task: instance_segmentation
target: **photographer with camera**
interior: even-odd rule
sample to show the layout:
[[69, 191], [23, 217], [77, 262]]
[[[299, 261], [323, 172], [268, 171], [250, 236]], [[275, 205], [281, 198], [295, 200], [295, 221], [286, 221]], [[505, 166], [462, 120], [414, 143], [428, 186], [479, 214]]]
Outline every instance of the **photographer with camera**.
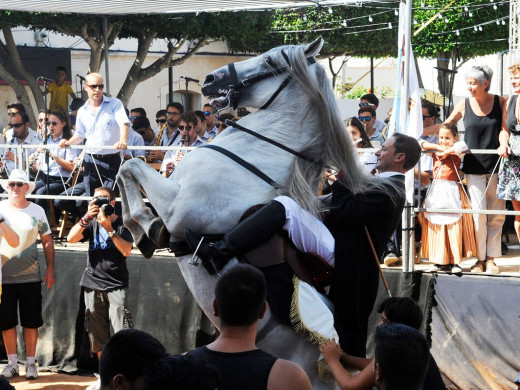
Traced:
[[122, 329], [132, 327], [132, 318], [128, 306], [128, 290], [129, 274], [125, 259], [130, 255], [132, 248], [132, 237], [128, 229], [124, 226], [122, 218], [114, 213], [115, 200], [116, 196], [113, 190], [107, 187], [100, 187], [95, 190], [93, 199], [89, 204], [87, 213], [69, 232], [67, 240], [72, 243], [89, 240], [89, 248], [87, 258], [87, 266], [82, 276], [80, 283], [84, 290], [84, 294], [86, 310], [85, 315], [85, 325], [90, 341], [91, 353], [96, 353], [99, 359], [103, 347], [110, 337], [110, 324], [115, 333]]

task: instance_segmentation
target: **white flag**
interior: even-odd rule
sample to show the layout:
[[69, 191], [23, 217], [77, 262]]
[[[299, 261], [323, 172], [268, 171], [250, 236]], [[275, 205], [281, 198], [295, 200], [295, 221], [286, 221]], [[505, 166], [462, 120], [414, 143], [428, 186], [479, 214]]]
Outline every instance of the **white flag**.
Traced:
[[[411, 43], [406, 46], [406, 27], [407, 10], [405, 3], [400, 3], [398, 39], [398, 74], [394, 101], [391, 118], [390, 118], [388, 135], [398, 132], [417, 138], [421, 136], [423, 131], [422, 110], [419, 86], [413, 53]], [[408, 202], [413, 204], [414, 178], [413, 169], [406, 173], [406, 195]], [[404, 92], [405, 82], [405, 62], [407, 49], [409, 53], [408, 96], [408, 101], [404, 102], [405, 96]]]

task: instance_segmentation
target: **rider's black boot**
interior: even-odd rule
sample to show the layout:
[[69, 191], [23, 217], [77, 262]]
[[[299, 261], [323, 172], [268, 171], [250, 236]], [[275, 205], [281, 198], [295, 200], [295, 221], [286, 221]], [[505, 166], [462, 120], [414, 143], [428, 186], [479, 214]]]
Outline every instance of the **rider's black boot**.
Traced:
[[[229, 260], [238, 254], [246, 252], [266, 242], [282, 228], [286, 219], [285, 207], [280, 202], [273, 200], [251, 215], [242, 221], [230, 231], [224, 235], [223, 239], [213, 242], [202, 241], [196, 254], [202, 261], [206, 269], [212, 274], [222, 269]], [[185, 237], [189, 247], [195, 251], [200, 241], [202, 236], [194, 233], [190, 230], [186, 228], [185, 233]]]

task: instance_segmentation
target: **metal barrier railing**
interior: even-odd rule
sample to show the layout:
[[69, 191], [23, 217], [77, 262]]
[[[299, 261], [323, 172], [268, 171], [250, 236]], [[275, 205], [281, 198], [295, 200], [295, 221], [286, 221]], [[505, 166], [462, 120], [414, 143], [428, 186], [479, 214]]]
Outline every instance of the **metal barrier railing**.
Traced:
[[[430, 212], [430, 213], [463, 214], [503, 215], [510, 215], [515, 216], [520, 215], [520, 211], [501, 210], [449, 209], [443, 209], [425, 208], [420, 204], [416, 207], [410, 207], [410, 204], [407, 202], [404, 212], [411, 209], [411, 213], [410, 218], [403, 218], [403, 222], [407, 220], [411, 222], [407, 224], [403, 223], [403, 267], [403, 272], [410, 272], [414, 270], [414, 260], [416, 256], [415, 240], [414, 231], [412, 223], [414, 221], [416, 213]], [[473, 149], [468, 151], [464, 154], [497, 154], [496, 149]], [[499, 161], [496, 165], [492, 175], [498, 175], [500, 165], [501, 157], [499, 157]], [[408, 250], [404, 251], [405, 239], [406, 235], [408, 239]], [[420, 194], [421, 186], [419, 180], [417, 187], [417, 193]], [[420, 177], [421, 171], [420, 163], [418, 166], [418, 177]], [[435, 151], [423, 151], [423, 153], [435, 153]], [[405, 260], [405, 253], [406, 252], [407, 257]]]
[[[403, 219], [403, 272], [409, 272], [414, 270], [415, 246], [415, 240], [412, 222], [417, 213], [430, 212], [454, 213], [496, 215], [511, 215], [515, 216], [520, 215], [520, 211], [500, 210], [447, 209], [438, 209], [426, 208], [419, 206], [413, 208], [408, 202], [402, 214], [410, 213]], [[21, 168], [22, 162], [25, 162], [25, 169], [28, 170], [28, 151], [36, 149], [59, 149], [58, 145], [12, 145], [4, 144], [0, 146], [0, 155], [2, 150], [9, 149], [16, 150], [16, 154], [17, 158], [15, 164], [16, 168]], [[128, 146], [126, 150], [160, 150], [164, 151], [187, 150], [189, 151], [197, 148], [195, 147], [173, 146]], [[78, 196], [68, 195], [37, 195], [31, 194], [26, 197], [30, 199], [44, 199], [89, 200], [92, 196], [82, 195]], [[89, 150], [113, 150], [118, 151], [111, 146], [97, 146], [73, 145], [68, 147], [72, 149]], [[466, 153], [477, 154], [496, 154], [496, 150], [492, 149], [474, 149]], [[408, 250], [404, 250], [405, 241], [405, 235], [408, 239]], [[378, 149], [366, 148], [363, 152], [374, 152]], [[5, 198], [8, 194], [1, 193], [0, 198]], [[420, 183], [418, 183], [418, 193], [421, 188]], [[419, 165], [419, 178], [422, 169]], [[498, 170], [492, 174], [498, 174]], [[144, 201], [149, 201], [145, 197]], [[119, 197], [115, 200], [120, 201]], [[405, 221], [409, 221], [409, 223], [404, 223]]]
[[[23, 169], [27, 172], [29, 171], [29, 155], [36, 150], [43, 149], [47, 149], [51, 150], [62, 149], [57, 145], [46, 145], [42, 144], [32, 145], [26, 144], [18, 145], [0, 144], [0, 155], [2, 156], [0, 159], [4, 167], [2, 170], [6, 170], [6, 165], [3, 156], [6, 150], [9, 149], [15, 152], [16, 157], [14, 163], [14, 168]], [[89, 153], [88, 150], [114, 150], [115, 153], [119, 152], [124, 153], [124, 150], [143, 150], [147, 151], [151, 150], [172, 151], [180, 150], [189, 151], [196, 149], [196, 147], [180, 146], [129, 146], [125, 149], [118, 150], [111, 146], [95, 146], [74, 145], [66, 147], [69, 149], [87, 150], [85, 153]], [[83, 195], [76, 196], [70, 195], [39, 195], [31, 194], [26, 196], [29, 199], [47, 199], [86, 200], [91, 199], [91, 196]], [[0, 198], [4, 198], [8, 195], [4, 193], [0, 193]], [[69, 188], [74, 188], [72, 187], [63, 187], [63, 193]], [[115, 200], [120, 201], [120, 196]], [[148, 201], [146, 197], [144, 201]]]

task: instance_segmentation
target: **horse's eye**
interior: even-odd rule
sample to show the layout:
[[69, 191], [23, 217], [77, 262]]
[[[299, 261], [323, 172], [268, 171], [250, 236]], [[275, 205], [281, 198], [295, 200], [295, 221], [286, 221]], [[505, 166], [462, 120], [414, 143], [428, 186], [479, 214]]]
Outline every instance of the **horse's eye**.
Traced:
[[270, 67], [274, 66], [274, 62], [272, 58], [269, 56], [265, 56], [264, 61], [267, 65], [272, 66]]

